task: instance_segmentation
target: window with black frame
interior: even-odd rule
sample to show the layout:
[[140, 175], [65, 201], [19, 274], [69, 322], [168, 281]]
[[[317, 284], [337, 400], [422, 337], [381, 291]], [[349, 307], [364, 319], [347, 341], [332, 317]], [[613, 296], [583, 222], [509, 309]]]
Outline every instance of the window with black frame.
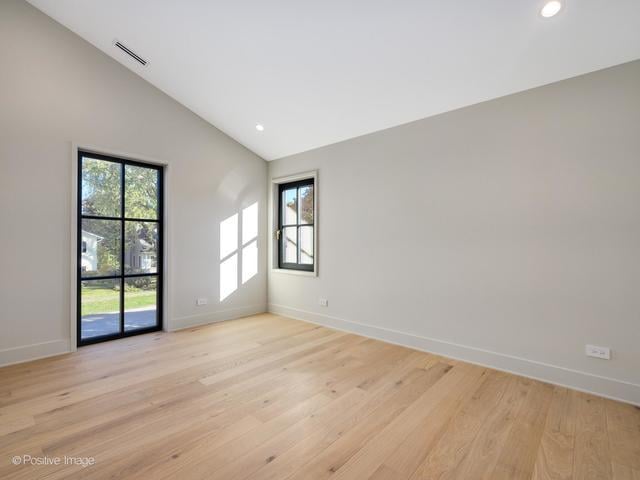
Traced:
[[315, 239], [314, 208], [314, 179], [311, 178], [294, 182], [279, 184], [279, 216], [277, 235], [279, 252], [278, 257], [279, 268], [314, 272]]
[[78, 155], [78, 271], [77, 298], [78, 320], [77, 342], [81, 345], [162, 329], [162, 222], [163, 218], [162, 197], [162, 167], [81, 151]]

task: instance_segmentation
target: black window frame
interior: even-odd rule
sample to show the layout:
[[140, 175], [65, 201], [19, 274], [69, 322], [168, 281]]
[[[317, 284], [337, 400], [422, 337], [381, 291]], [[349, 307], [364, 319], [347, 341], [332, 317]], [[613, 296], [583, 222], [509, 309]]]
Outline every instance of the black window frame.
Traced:
[[[315, 177], [278, 184], [278, 228], [277, 232], [278, 252], [278, 268], [281, 269], [314, 272], [316, 264], [316, 225], [315, 210], [316, 194]], [[296, 227], [298, 243], [300, 237], [299, 232], [301, 227], [313, 227], [313, 264], [301, 264], [299, 256], [299, 244], [296, 249], [296, 255], [297, 263], [284, 262], [284, 250], [282, 246], [284, 238], [283, 231], [287, 227]], [[313, 186], [313, 199], [312, 203], [313, 219], [313, 223], [300, 223], [298, 202], [299, 198], [299, 188]], [[297, 224], [283, 224], [283, 203], [282, 198], [284, 190], [296, 189], [296, 208]]]
[[[77, 197], [77, 229], [76, 248], [77, 252], [76, 279], [76, 315], [77, 319], [76, 334], [77, 347], [159, 331], [163, 328], [164, 241], [164, 166], [153, 164], [82, 150], [78, 150]], [[120, 271], [118, 275], [100, 275], [83, 278], [82, 259], [82, 219], [97, 220], [115, 220], [121, 222], [120, 255]], [[121, 165], [120, 179], [120, 213], [118, 217], [83, 214], [82, 209], [82, 157], [116, 163]], [[82, 282], [94, 280], [110, 280], [120, 280], [119, 298], [120, 302], [120, 326], [119, 331], [115, 333], [82, 339], [82, 296]], [[157, 198], [158, 204], [157, 219], [151, 219], [125, 217], [125, 173], [127, 165], [157, 170], [158, 175]], [[156, 273], [125, 273], [125, 227], [127, 221], [158, 223], [158, 242], [156, 268]], [[156, 277], [156, 326], [125, 331], [125, 283], [128, 278]]]

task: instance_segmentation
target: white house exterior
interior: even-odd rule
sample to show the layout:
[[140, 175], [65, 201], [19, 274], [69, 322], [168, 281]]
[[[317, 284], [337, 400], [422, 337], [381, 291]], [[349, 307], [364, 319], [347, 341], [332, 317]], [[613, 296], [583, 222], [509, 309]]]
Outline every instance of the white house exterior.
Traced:
[[[296, 251], [299, 247], [299, 263], [313, 265], [313, 246], [314, 239], [313, 230], [314, 226], [308, 226], [300, 225], [300, 229], [292, 228], [285, 229], [284, 234], [287, 244], [285, 248], [285, 262], [296, 263], [297, 259], [296, 255]], [[285, 218], [290, 218], [294, 219], [298, 218], [297, 206], [297, 202], [286, 205]]]
[[125, 265], [141, 273], [151, 273], [156, 271], [156, 255], [155, 246], [141, 238], [137, 238], [134, 244], [127, 249], [125, 253]]
[[81, 257], [81, 270], [84, 272], [96, 271], [98, 266], [97, 249], [97, 244], [104, 238], [98, 235], [82, 230]]
[[[143, 239], [137, 238], [134, 243], [127, 248], [125, 252], [125, 265], [139, 273], [151, 273], [156, 271], [156, 256], [155, 246], [151, 244]], [[98, 269], [98, 257], [97, 253], [98, 243], [102, 241], [103, 237], [84, 230], [82, 232], [81, 257], [81, 270], [84, 272], [96, 272]]]

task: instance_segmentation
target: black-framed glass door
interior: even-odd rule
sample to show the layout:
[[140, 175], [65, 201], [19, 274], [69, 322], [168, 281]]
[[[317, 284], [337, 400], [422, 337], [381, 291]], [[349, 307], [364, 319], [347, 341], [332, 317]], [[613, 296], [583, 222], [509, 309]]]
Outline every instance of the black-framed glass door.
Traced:
[[77, 341], [79, 346], [158, 330], [162, 328], [163, 222], [163, 167], [82, 151], [78, 152], [77, 283]]

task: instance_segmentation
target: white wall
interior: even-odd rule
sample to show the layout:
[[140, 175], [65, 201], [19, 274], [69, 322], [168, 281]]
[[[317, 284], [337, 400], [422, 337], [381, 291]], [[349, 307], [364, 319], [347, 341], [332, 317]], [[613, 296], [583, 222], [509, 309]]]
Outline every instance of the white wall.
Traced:
[[[270, 178], [319, 169], [319, 276], [315, 278], [269, 272], [270, 310], [413, 346], [640, 403], [640, 65], [638, 61], [271, 162], [269, 168]], [[612, 347], [614, 356], [609, 362], [585, 357], [584, 349], [587, 343]], [[318, 306], [320, 296], [329, 299], [329, 308]]]
[[[67, 350], [70, 346], [71, 191], [71, 158], [72, 142], [100, 147], [110, 152], [123, 152], [167, 163], [168, 276], [169, 290], [166, 317], [170, 329], [262, 311], [266, 308], [265, 237], [266, 163], [182, 106], [22, 0], [2, 0], [0, 6], [0, 364]], [[222, 302], [218, 302], [219, 222], [255, 202], [260, 202], [259, 273]], [[209, 306], [195, 307], [196, 297], [209, 297]]]

